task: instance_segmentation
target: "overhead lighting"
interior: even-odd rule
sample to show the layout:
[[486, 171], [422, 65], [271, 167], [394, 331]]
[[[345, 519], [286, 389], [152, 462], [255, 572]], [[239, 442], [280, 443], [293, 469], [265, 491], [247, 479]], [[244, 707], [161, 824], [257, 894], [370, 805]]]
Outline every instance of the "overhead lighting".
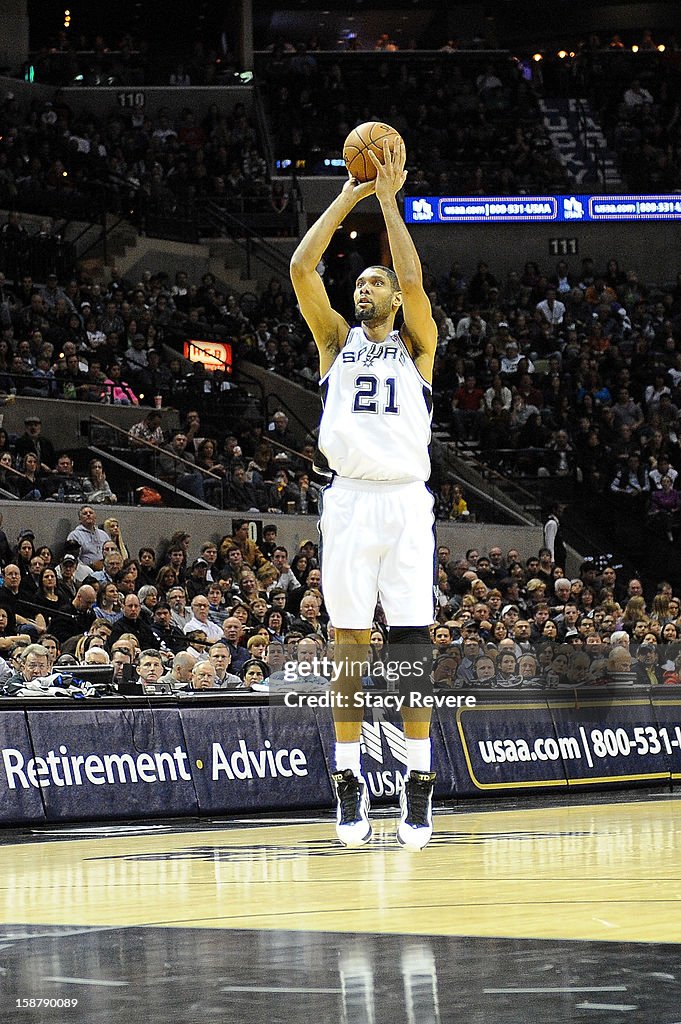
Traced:
[[665, 52], [666, 48], [664, 44], [660, 44], [657, 46], [657, 50], [662, 53]]
[[532, 58], [534, 62], [539, 62], [543, 60], [543, 55], [540, 53], [535, 53]]
[[635, 53], [639, 52], [639, 47], [637, 44], [633, 44], [631, 50], [632, 48], [632, 52]]
[[564, 60], [568, 55], [568, 54], [565, 50], [562, 50], [558, 51], [557, 55], [559, 59]]

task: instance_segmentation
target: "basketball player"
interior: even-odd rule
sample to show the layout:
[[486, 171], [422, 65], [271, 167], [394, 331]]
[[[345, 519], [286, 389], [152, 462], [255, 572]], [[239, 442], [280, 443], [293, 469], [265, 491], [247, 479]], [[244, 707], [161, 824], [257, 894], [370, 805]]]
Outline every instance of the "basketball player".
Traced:
[[[434, 541], [432, 495], [428, 492], [431, 386], [437, 331], [423, 284], [419, 257], [398, 209], [396, 195], [406, 179], [404, 143], [400, 140], [392, 151], [385, 141], [382, 163], [371, 154], [378, 173], [375, 181], [363, 183], [349, 177], [341, 192], [303, 238], [291, 260], [292, 281], [301, 310], [318, 347], [324, 404], [318, 445], [334, 475], [324, 492], [320, 524], [325, 601], [336, 632], [336, 658], [341, 651], [347, 669], [337, 687], [345, 706], [334, 706], [336, 740], [334, 781], [337, 798], [337, 836], [345, 846], [361, 846], [371, 838], [368, 792], [361, 770], [360, 745], [363, 708], [352, 696], [362, 690], [357, 664], [366, 658], [377, 594], [386, 613], [393, 650], [411, 652], [415, 667], [423, 670], [430, 652], [429, 626], [434, 617], [433, 592]], [[356, 326], [352, 327], [333, 309], [316, 268], [338, 227], [359, 201], [375, 192], [383, 213], [394, 269], [371, 265], [358, 276], [354, 293]], [[397, 837], [403, 846], [422, 850], [432, 835], [432, 796], [435, 774], [431, 771], [430, 712], [404, 704], [403, 713], [408, 759]], [[395, 330], [395, 317], [402, 309], [402, 328]]]

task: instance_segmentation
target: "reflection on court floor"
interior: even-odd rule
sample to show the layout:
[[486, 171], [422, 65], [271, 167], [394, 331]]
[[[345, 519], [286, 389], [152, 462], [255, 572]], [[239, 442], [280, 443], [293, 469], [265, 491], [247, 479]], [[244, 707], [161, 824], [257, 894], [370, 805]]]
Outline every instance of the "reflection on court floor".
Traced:
[[[375, 838], [367, 849], [348, 851], [336, 844], [331, 819], [254, 819], [218, 827], [162, 824], [41, 829], [0, 846], [0, 896], [3, 905], [0, 962], [6, 989], [20, 998], [40, 986], [54, 999], [81, 992], [84, 1017], [70, 1013], [66, 1021], [130, 1021], [131, 1002], [149, 1016], [147, 1001], [159, 985], [165, 1021], [185, 1020], [179, 1010], [229, 1011], [233, 1020], [433, 1021], [448, 1020], [465, 1006], [468, 1021], [547, 1020], [559, 1007], [564, 1020], [582, 1020], [591, 1003], [609, 1024], [636, 1010], [650, 1009], [659, 1024], [676, 1021], [671, 1008], [681, 1005], [674, 945], [680, 940], [681, 834], [676, 799], [659, 797], [628, 802], [439, 813], [433, 843], [419, 855], [397, 847], [393, 814], [375, 819]], [[291, 1017], [290, 1001], [297, 995], [307, 1009]]]

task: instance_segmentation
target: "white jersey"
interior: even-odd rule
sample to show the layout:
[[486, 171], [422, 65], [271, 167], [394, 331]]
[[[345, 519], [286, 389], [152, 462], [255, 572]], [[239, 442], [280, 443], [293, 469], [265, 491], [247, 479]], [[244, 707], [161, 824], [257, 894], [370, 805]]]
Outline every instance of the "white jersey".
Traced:
[[321, 381], [323, 407], [318, 448], [327, 459], [330, 469], [343, 478], [394, 482], [427, 481], [430, 475], [429, 445], [432, 402], [431, 385], [421, 376], [398, 331], [393, 331], [380, 343], [369, 342], [361, 326], [350, 329], [346, 343]]

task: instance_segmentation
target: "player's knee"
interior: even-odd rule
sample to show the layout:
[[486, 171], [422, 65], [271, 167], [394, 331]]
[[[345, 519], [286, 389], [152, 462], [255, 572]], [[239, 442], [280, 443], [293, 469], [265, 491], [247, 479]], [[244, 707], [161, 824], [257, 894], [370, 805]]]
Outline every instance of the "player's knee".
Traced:
[[389, 656], [399, 676], [399, 690], [402, 695], [407, 696], [411, 693], [432, 694], [432, 643], [428, 626], [402, 626], [389, 628]]
[[389, 630], [389, 644], [391, 648], [406, 647], [410, 646], [414, 648], [428, 647], [429, 651], [432, 647], [429, 626], [391, 626]]

